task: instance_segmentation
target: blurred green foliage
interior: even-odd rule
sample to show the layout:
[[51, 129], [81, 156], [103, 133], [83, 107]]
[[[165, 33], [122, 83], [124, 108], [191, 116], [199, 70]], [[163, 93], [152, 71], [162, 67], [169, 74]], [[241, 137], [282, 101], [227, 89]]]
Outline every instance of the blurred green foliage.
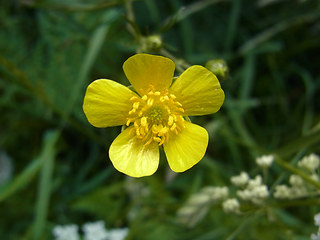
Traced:
[[[108, 228], [129, 226], [130, 232], [127, 239], [151, 240], [268, 239], [309, 239], [310, 233], [314, 232], [313, 215], [318, 211], [320, 202], [316, 197], [301, 204], [277, 203], [261, 211], [239, 216], [224, 214], [221, 208], [213, 207], [195, 227], [189, 228], [175, 223], [176, 212], [190, 195], [209, 185], [221, 186], [230, 184], [229, 178], [241, 171], [258, 172], [253, 158], [265, 153], [276, 153], [286, 161], [274, 167], [269, 177], [270, 183], [281, 182], [290, 170], [290, 166], [303, 155], [310, 152], [320, 153], [320, 72], [319, 68], [320, 42], [320, 3], [316, 0], [257, 0], [208, 0], [194, 1], [180, 0], [164, 1], [146, 0], [142, 1], [102, 0], [98, 1], [22, 0], [10, 1], [0, 0], [0, 150], [5, 152], [13, 159], [14, 173], [10, 182], [0, 184], [0, 239], [12, 240], [29, 239], [52, 239], [51, 231], [54, 226], [73, 223], [80, 224], [103, 219]], [[221, 83], [227, 97], [222, 109], [214, 115], [191, 118], [209, 131], [210, 141], [206, 156], [200, 163], [185, 173], [172, 174], [165, 159], [161, 159], [159, 170], [152, 176], [134, 180], [114, 170], [108, 158], [108, 148], [121, 128], [96, 129], [88, 123], [82, 110], [82, 102], [87, 84], [98, 78], [107, 78], [129, 85], [122, 70], [122, 63], [137, 51], [155, 53], [171, 57], [177, 64], [177, 75], [190, 64], [204, 64], [211, 59], [224, 59], [229, 66], [229, 76]], [[155, 42], [146, 42], [147, 36], [158, 36]]]

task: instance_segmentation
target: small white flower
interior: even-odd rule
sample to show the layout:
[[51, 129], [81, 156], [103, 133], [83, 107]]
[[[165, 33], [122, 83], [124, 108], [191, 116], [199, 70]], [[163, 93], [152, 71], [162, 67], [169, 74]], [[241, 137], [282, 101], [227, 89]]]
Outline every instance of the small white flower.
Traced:
[[239, 213], [240, 205], [239, 201], [235, 198], [231, 198], [226, 200], [222, 203], [222, 205], [224, 212], [229, 213]]
[[109, 236], [108, 240], [124, 240], [128, 234], [128, 228], [120, 228], [116, 229], [111, 229], [109, 232]]
[[318, 234], [313, 234], [315, 233], [311, 234], [310, 238], [312, 239], [310, 240], [320, 240], [320, 232], [316, 233]]
[[241, 172], [240, 175], [235, 176], [231, 177], [231, 180], [232, 184], [235, 184], [233, 185], [241, 187], [248, 183], [249, 178], [248, 174], [245, 172]]
[[275, 187], [274, 197], [280, 199], [288, 199], [292, 198], [292, 193], [291, 188], [286, 185], [279, 185]]
[[252, 192], [250, 190], [246, 189], [242, 190], [238, 190], [237, 192], [237, 196], [241, 198], [243, 200], [250, 201], [252, 198]]
[[309, 155], [304, 157], [298, 162], [298, 166], [307, 170], [311, 172], [313, 172], [318, 168], [320, 164], [320, 160], [319, 156], [313, 153]]
[[228, 196], [229, 192], [228, 188], [224, 186], [225, 187], [206, 187], [202, 189], [202, 192], [206, 194], [210, 197], [211, 201], [219, 201], [226, 198]]
[[291, 175], [289, 181], [292, 187], [291, 190], [291, 199], [303, 197], [308, 195], [308, 191], [306, 187], [306, 185], [304, 181], [299, 175], [293, 175], [295, 174]]
[[[314, 221], [316, 226], [320, 227], [320, 219], [320, 213], [316, 214], [314, 217]], [[317, 233], [318, 234], [311, 234], [311, 240], [320, 240], [320, 228], [319, 229]]]
[[319, 213], [314, 216], [315, 225], [320, 227], [320, 213]]
[[246, 201], [250, 201], [255, 204], [259, 205], [263, 203], [266, 198], [268, 198], [269, 194], [269, 193], [268, 189], [266, 185], [262, 184], [262, 179], [260, 175], [257, 175], [254, 179], [250, 179], [248, 182], [247, 187], [243, 190], [239, 190], [237, 191], [237, 195], [242, 199]]
[[248, 182], [248, 188], [252, 188], [251, 189], [255, 187], [260, 186], [262, 183], [262, 177], [259, 175], [257, 175], [254, 179], [250, 179]]
[[266, 155], [256, 158], [256, 161], [257, 165], [263, 168], [267, 168], [271, 166], [274, 160], [274, 156], [272, 155]]
[[313, 180], [318, 181], [320, 180], [319, 178], [319, 175], [315, 173], [314, 173], [310, 176]]
[[298, 175], [292, 174], [294, 175], [291, 175], [289, 180], [290, 184], [294, 187], [300, 187], [304, 185], [305, 184], [302, 178]]
[[181, 216], [187, 216], [193, 214], [195, 211], [195, 207], [191, 205], [186, 205], [184, 206], [183, 206], [179, 209], [178, 210], [177, 214]]
[[237, 191], [237, 195], [242, 199], [246, 201], [250, 201], [255, 204], [259, 205], [263, 203], [266, 198], [268, 198], [269, 194], [269, 192], [266, 185], [261, 185], [259, 186], [255, 186], [254, 188], [241, 190]]
[[188, 199], [189, 204], [194, 205], [200, 205], [207, 204], [214, 201], [219, 201], [226, 198], [228, 195], [228, 188], [226, 187], [204, 187], [200, 192], [195, 194], [191, 196], [189, 200]]
[[79, 239], [78, 226], [74, 224], [70, 224], [72, 225], [59, 226], [59, 225], [53, 228], [52, 232], [56, 240], [77, 240]]
[[200, 205], [209, 203], [210, 201], [211, 200], [209, 195], [205, 194], [197, 193], [199, 194], [195, 194], [190, 197], [189, 203], [193, 205]]
[[262, 185], [251, 189], [246, 189], [242, 191], [238, 191], [237, 194], [238, 196], [244, 200], [249, 201], [250, 201], [255, 204], [259, 205], [263, 203], [266, 198], [268, 197], [269, 193], [267, 187], [268, 186]]
[[275, 191], [273, 195], [275, 198], [282, 199], [294, 199], [304, 197], [308, 195], [308, 191], [304, 185], [295, 185], [291, 187], [290, 187], [286, 185], [279, 185], [275, 187]]
[[259, 186], [258, 186], [253, 189], [254, 193], [254, 195], [258, 198], [263, 199], [267, 198], [269, 194], [268, 189], [266, 185], [261, 185]]
[[105, 228], [104, 223], [104, 221], [96, 221], [98, 222], [87, 223], [83, 225], [82, 229], [84, 233], [84, 239], [87, 240], [107, 240], [109, 235], [109, 234]]

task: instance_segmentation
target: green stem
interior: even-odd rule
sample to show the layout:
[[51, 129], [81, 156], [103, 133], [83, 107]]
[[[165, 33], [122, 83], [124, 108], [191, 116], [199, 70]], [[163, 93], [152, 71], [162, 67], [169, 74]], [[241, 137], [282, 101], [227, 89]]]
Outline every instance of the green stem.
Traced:
[[186, 18], [190, 15], [191, 15], [209, 7], [210, 5], [215, 4], [226, 1], [227, 0], [204, 0], [200, 1], [196, 1], [196, 2], [191, 4], [186, 7], [185, 8], [178, 17], [177, 20], [177, 22], [181, 21]]
[[[135, 18], [134, 13], [132, 6], [132, 0], [125, 0], [124, 6], [125, 6], [127, 18], [131, 23], [134, 23], [135, 22]], [[130, 33], [137, 39], [136, 32], [132, 25], [129, 23], [127, 23], [127, 28]]]

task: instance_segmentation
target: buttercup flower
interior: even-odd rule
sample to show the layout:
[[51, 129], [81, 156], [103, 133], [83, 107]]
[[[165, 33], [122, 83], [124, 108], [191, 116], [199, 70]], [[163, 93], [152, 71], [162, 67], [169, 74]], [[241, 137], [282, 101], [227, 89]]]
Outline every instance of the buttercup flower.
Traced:
[[135, 91], [128, 88], [114, 81], [106, 79], [99, 79], [91, 83], [88, 87], [84, 99], [83, 108], [89, 122], [96, 127], [108, 127], [122, 125], [127, 126], [112, 143], [109, 152], [110, 159], [117, 170], [133, 177], [139, 177], [151, 175], [157, 170], [159, 162], [159, 146], [163, 146], [170, 168], [176, 172], [183, 172], [195, 165], [204, 157], [208, 143], [208, 134], [205, 129], [186, 120], [185, 116], [191, 116], [211, 114], [219, 110], [224, 100], [224, 93], [215, 75], [204, 67], [196, 65], [190, 67], [185, 71], [173, 82], [173, 78], [175, 67], [173, 61], [165, 57], [145, 54], [136, 54], [125, 61], [123, 68], [125, 74]]

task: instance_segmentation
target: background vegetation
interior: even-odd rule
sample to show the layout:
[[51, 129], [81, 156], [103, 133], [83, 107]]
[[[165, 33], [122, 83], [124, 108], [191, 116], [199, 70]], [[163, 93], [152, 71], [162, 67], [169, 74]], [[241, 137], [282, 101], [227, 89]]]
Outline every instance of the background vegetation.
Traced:
[[[177, 223], [177, 210], [183, 206], [190, 196], [198, 192], [205, 186], [230, 186], [230, 177], [245, 171], [251, 174], [258, 174], [259, 170], [255, 163], [255, 157], [268, 153], [276, 154], [280, 160], [274, 164], [269, 172], [268, 183], [272, 194], [274, 185], [286, 182], [290, 173], [294, 172], [296, 161], [306, 154], [320, 152], [320, 73], [319, 69], [320, 17], [320, 2], [315, 0], [216, 0], [186, 1], [180, 0], [146, 1], [96, 0], [89, 1], [77, 0], [64, 1], [56, 0], [1, 0], [0, 5], [0, 148], [3, 159], [5, 152], [14, 167], [11, 178], [0, 183], [0, 239], [53, 239], [51, 231], [55, 225], [80, 224], [104, 219], [108, 228], [129, 227], [128, 239], [150, 240], [263, 239], [309, 239], [311, 233], [316, 232], [312, 217], [319, 211], [319, 195], [296, 200], [276, 200], [271, 197], [263, 207], [246, 207], [240, 215], [224, 213], [220, 205], [210, 206], [193, 225]], [[120, 131], [120, 127], [104, 129], [96, 129], [88, 123], [82, 110], [82, 103], [86, 87], [96, 78], [108, 78], [129, 85], [122, 70], [122, 63], [137, 51], [155, 53], [173, 58], [177, 65], [177, 76], [189, 64], [203, 64], [212, 59], [225, 59], [229, 68], [229, 76], [220, 83], [226, 94], [226, 100], [221, 110], [214, 115], [192, 118], [192, 121], [204, 126], [211, 135], [206, 157], [197, 165], [185, 173], [173, 174], [169, 168], [165, 159], [161, 159], [159, 170], [152, 176], [139, 179], [132, 179], [116, 171], [108, 158], [108, 148]], [[2, 163], [0, 170], [4, 175], [9, 172], [8, 166]]]

